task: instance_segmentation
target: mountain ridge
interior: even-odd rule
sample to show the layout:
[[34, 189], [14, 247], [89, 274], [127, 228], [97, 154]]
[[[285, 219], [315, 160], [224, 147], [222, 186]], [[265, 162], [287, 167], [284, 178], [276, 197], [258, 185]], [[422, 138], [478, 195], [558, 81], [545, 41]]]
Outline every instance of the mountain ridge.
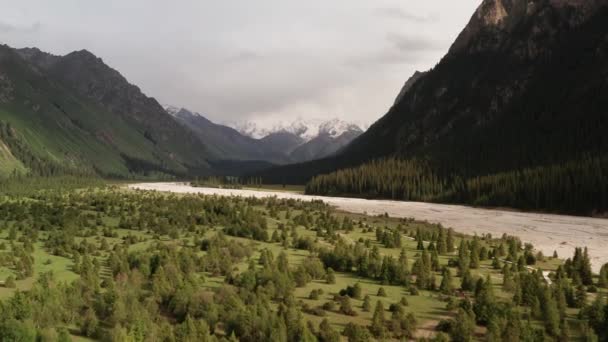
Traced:
[[333, 154], [344, 147], [363, 132], [359, 126], [338, 119], [322, 120], [305, 120], [299, 119], [288, 125], [278, 124], [271, 130], [258, 130], [256, 134], [250, 130], [244, 134], [245, 126], [251, 129], [254, 125], [250, 122], [241, 127], [241, 131], [231, 126], [214, 123], [200, 113], [170, 105], [165, 105], [165, 111], [194, 131], [205, 144], [214, 150], [216, 155], [222, 155], [225, 160], [266, 161], [276, 164], [286, 164], [323, 158]]
[[363, 132], [365, 126], [357, 123], [351, 122], [337, 118], [325, 119], [306, 119], [298, 118], [288, 123], [282, 122], [277, 123], [270, 127], [259, 127], [255, 122], [247, 121], [240, 123], [226, 123], [226, 125], [232, 127], [243, 134], [253, 138], [260, 139], [274, 133], [283, 132], [291, 133], [298, 136], [307, 142], [315, 138], [321, 134], [328, 133], [334, 138], [338, 137], [343, 133], [349, 131], [359, 131]]
[[206, 173], [209, 168], [206, 147], [175, 122], [154, 99], [143, 94], [138, 87], [129, 83], [120, 73], [86, 50], [76, 51], [63, 56], [57, 56], [43, 52], [37, 48], [15, 49], [3, 44], [0, 48], [0, 64], [3, 84], [0, 108], [0, 122], [7, 127], [2, 138], [4, 144], [11, 142], [10, 150], [30, 172], [41, 173], [57, 172], [52, 170], [78, 170], [110, 177], [131, 177], [135, 175], [159, 174], [181, 176], [192, 173]]

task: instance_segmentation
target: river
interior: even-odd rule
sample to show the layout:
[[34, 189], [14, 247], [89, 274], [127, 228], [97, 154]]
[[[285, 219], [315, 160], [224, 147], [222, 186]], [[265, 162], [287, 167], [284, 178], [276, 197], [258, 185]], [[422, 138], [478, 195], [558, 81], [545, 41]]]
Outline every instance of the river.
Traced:
[[254, 197], [265, 197], [290, 198], [308, 201], [313, 200], [321, 200], [341, 210], [356, 213], [365, 213], [372, 215], [388, 213], [391, 217], [406, 218], [413, 218], [441, 224], [445, 227], [450, 227], [461, 233], [472, 234], [492, 234], [495, 238], [505, 234], [521, 237], [522, 241], [531, 243], [549, 257], [556, 250], [560, 257], [571, 257], [575, 247], [588, 247], [593, 269], [596, 273], [604, 263], [608, 263], [608, 219], [522, 212], [496, 209], [486, 209], [457, 205], [381, 200], [371, 200], [351, 198], [312, 196], [287, 192], [204, 188], [193, 187], [185, 183], [140, 183], [128, 185], [132, 189], [149, 190], [179, 193], [197, 193], [211, 195]]

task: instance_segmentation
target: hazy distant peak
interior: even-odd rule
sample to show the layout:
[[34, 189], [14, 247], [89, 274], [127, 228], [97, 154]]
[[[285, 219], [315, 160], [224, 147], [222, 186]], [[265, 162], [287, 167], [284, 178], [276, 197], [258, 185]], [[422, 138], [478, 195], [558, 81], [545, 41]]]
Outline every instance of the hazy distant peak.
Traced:
[[162, 104], [163, 107], [167, 113], [173, 116], [174, 116], [183, 108], [177, 107], [172, 105]]
[[265, 127], [254, 122], [249, 121], [237, 123], [226, 124], [238, 130], [241, 134], [249, 136], [256, 139], [260, 139], [274, 133], [284, 132], [293, 134], [301, 138], [306, 142], [311, 140], [320, 135], [328, 135], [334, 138], [339, 136], [348, 131], [352, 131], [363, 132], [362, 126], [351, 122], [336, 118], [328, 120], [318, 119], [307, 119], [299, 118], [291, 122], [279, 122]]

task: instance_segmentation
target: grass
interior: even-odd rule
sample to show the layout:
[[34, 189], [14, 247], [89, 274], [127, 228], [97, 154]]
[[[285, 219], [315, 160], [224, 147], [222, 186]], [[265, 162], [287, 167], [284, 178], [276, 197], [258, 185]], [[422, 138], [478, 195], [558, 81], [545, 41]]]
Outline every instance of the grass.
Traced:
[[[419, 337], [427, 337], [433, 334], [433, 329], [440, 320], [451, 317], [452, 313], [446, 309], [446, 303], [437, 292], [420, 291], [418, 295], [411, 295], [406, 287], [382, 284], [378, 281], [362, 278], [352, 273], [336, 272], [336, 282], [331, 284], [319, 279], [313, 281], [302, 287], [296, 288], [294, 295], [301, 304], [311, 308], [320, 307], [349, 285], [360, 283], [363, 290], [362, 299], [352, 299], [351, 303], [357, 316], [349, 316], [335, 311], [325, 311], [325, 317], [317, 316], [310, 313], [304, 313], [304, 318], [317, 325], [326, 317], [339, 332], [350, 322], [365, 326], [370, 325], [376, 301], [382, 301], [386, 310], [391, 304], [399, 302], [404, 296], [409, 304], [405, 309], [406, 313], [414, 313], [419, 322]], [[343, 212], [334, 212], [340, 221], [345, 216], [355, 221], [355, 229], [349, 232], [339, 231], [340, 236], [347, 242], [351, 243], [368, 240], [372, 247], [377, 247], [382, 255], [388, 255], [397, 258], [401, 252], [402, 248], [388, 248], [376, 241], [375, 227], [394, 229], [401, 225], [409, 234], [402, 234], [402, 247], [406, 252], [411, 266], [420, 254], [417, 248], [417, 243], [409, 235], [417, 230], [437, 230], [437, 225], [387, 217], [373, 217]], [[175, 241], [164, 235], [158, 241], [148, 232], [118, 228], [118, 217], [103, 216], [100, 226], [94, 228], [97, 232], [97, 236], [87, 237], [75, 237], [76, 243], [86, 240], [89, 242], [100, 243], [102, 228], [110, 227], [117, 237], [105, 238], [111, 249], [96, 256], [103, 264], [110, 252], [115, 245], [124, 243], [124, 237], [132, 234], [143, 241], [128, 246], [130, 252], [143, 251], [159, 241], [168, 244], [183, 244], [185, 239], [192, 247], [193, 237], [187, 238], [183, 236]], [[70, 258], [52, 255], [44, 248], [44, 241], [47, 233], [42, 232], [38, 242], [34, 244], [34, 276], [16, 282], [18, 290], [29, 290], [41, 273], [52, 271], [57, 281], [71, 282], [80, 276], [72, 270], [73, 262]], [[311, 255], [309, 251], [283, 247], [280, 243], [255, 241], [244, 238], [226, 237], [253, 246], [254, 252], [251, 259], [257, 260], [264, 249], [270, 250], [276, 256], [283, 252], [287, 254], [290, 266], [297, 267]], [[502, 291], [502, 276], [499, 270], [492, 269], [491, 260], [484, 260], [478, 269], [472, 270], [473, 274], [482, 277], [490, 276], [496, 296], [505, 300], [510, 300], [512, 294]], [[331, 247], [333, 243], [323, 238], [318, 238], [316, 231], [298, 225], [295, 229], [299, 237], [310, 236], [320, 244]], [[286, 211], [280, 211], [278, 218], [267, 217], [269, 236], [278, 228], [279, 224], [286, 223]], [[10, 252], [10, 242], [8, 238], [8, 228], [14, 223], [3, 221], [0, 217], [0, 243], [4, 243]], [[559, 259], [547, 258], [533, 267], [545, 270], [554, 270], [563, 262]], [[203, 274], [205, 278], [203, 287], [211, 289], [224, 285], [224, 278]], [[196, 226], [206, 231], [204, 238], [209, 238], [221, 231], [223, 227], [212, 227]], [[371, 297], [372, 310], [368, 313], [362, 310], [362, 300], [366, 294]], [[15, 274], [13, 269], [0, 265], [0, 280]], [[17, 290], [0, 287], [0, 299], [7, 298]], [[310, 291], [321, 288], [324, 293], [317, 299], [309, 299]], [[440, 265], [445, 266], [455, 254], [439, 256]], [[244, 260], [236, 266], [239, 271], [247, 269], [250, 260]], [[376, 295], [381, 286], [388, 295], [380, 298]], [[495, 241], [481, 239], [483, 246], [492, 246]], [[460, 280], [453, 270], [455, 288], [460, 285]], [[102, 265], [101, 276], [109, 276], [109, 270]], [[463, 238], [472, 239], [456, 233], [456, 244]], [[292, 217], [299, 215], [301, 211], [293, 209], [291, 213]], [[259, 206], [254, 209], [266, 212], [266, 208]], [[570, 313], [571, 320], [575, 318], [576, 310]], [[436, 275], [437, 286], [441, 281], [441, 277]], [[390, 318], [390, 312], [385, 315]], [[117, 191], [131, 191], [123, 189]]]

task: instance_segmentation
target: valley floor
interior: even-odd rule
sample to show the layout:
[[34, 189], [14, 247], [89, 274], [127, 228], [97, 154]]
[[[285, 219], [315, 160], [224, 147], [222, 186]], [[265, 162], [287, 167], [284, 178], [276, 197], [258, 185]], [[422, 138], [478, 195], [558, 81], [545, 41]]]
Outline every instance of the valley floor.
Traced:
[[575, 247], [588, 247], [594, 272], [598, 272], [601, 266], [608, 262], [608, 219], [604, 219], [561, 215], [530, 213], [493, 209], [483, 209], [464, 206], [414, 202], [405, 202], [382, 200], [371, 200], [348, 198], [312, 196], [281, 191], [235, 190], [228, 189], [202, 188], [192, 187], [185, 183], [141, 183], [128, 185], [133, 189], [164, 191], [178, 193], [190, 193], [215, 194], [225, 196], [264, 197], [275, 196], [279, 198], [290, 198], [304, 200], [321, 200], [337, 208], [348, 212], [375, 215], [387, 213], [392, 217], [403, 218], [413, 218], [441, 224], [446, 227], [450, 227], [461, 233], [470, 234], [492, 234], [495, 238], [505, 234], [520, 237], [522, 241], [531, 243], [546, 255], [552, 255], [555, 250], [561, 256], [571, 256]]

